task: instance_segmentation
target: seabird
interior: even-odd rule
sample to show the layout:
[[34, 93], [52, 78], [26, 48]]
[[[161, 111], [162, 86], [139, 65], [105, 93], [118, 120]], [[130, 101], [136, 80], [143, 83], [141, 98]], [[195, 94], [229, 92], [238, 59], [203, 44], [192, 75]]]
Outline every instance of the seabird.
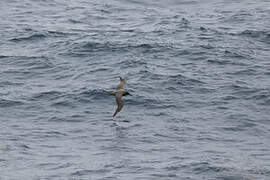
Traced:
[[116, 102], [118, 106], [114, 114], [113, 115], [114, 118], [118, 112], [120, 112], [123, 107], [123, 105], [124, 105], [122, 100], [122, 96], [131, 95], [127, 90], [123, 89], [123, 87], [126, 83], [126, 80], [121, 77], [120, 78], [120, 82], [116, 89], [117, 90], [110, 93], [113, 95], [115, 95], [116, 99]]

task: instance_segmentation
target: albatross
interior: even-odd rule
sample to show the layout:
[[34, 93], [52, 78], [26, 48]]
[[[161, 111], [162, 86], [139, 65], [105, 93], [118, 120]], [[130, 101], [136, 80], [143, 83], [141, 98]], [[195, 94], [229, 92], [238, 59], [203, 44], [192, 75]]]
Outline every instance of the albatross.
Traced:
[[124, 85], [126, 84], [126, 80], [124, 79], [120, 76], [120, 82], [116, 89], [117, 90], [110, 93], [113, 95], [115, 95], [116, 99], [117, 106], [118, 106], [114, 114], [113, 115], [114, 118], [118, 112], [119, 113], [123, 107], [124, 105], [122, 100], [122, 96], [131, 95], [127, 90], [123, 89]]

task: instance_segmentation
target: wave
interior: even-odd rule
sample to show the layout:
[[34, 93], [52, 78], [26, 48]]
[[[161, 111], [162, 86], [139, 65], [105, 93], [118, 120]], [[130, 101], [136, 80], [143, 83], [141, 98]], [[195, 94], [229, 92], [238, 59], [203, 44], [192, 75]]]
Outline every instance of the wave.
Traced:
[[[17, 42], [15, 43], [21, 42], [25, 42], [30, 41], [28, 42], [43, 40], [50, 37], [68, 37], [66, 36], [77, 34], [75, 33], [70, 33], [58, 31], [52, 30], [45, 31], [41, 32], [37, 32], [33, 29], [25, 29], [27, 35], [23, 35], [9, 39], [12, 42]], [[32, 34], [29, 34], [30, 33]]]
[[118, 63], [117, 64], [122, 68], [132, 68], [141, 67], [145, 65], [147, 65], [147, 63], [142, 59], [129, 59], [127, 60], [122, 61]]
[[258, 104], [265, 105], [270, 105], [270, 90], [264, 89], [257, 89], [253, 91], [255, 92], [251, 94], [245, 99], [249, 99], [256, 100], [258, 102], [260, 103]]
[[226, 74], [234, 75], [239, 76], [237, 75], [242, 75], [253, 76], [257, 74], [257, 71], [256, 70], [249, 67], [249, 68], [241, 70], [239, 70], [235, 72], [230, 72]]
[[94, 90], [87, 90], [80, 92], [77, 96], [77, 98], [80, 98], [82, 100], [87, 98], [88, 99], [90, 98], [94, 100], [98, 100], [108, 98], [106, 97], [110, 95], [109, 92], [109, 91], [102, 90], [96, 89]]
[[190, 86], [194, 87], [195, 86], [199, 86], [206, 83], [204, 83], [204, 82], [197, 79], [187, 77], [183, 75], [179, 74], [175, 75], [173, 75], [168, 77], [168, 83], [171, 84], [177, 84], [183, 86]]
[[71, 174], [72, 178], [74, 176], [83, 176], [87, 175], [87, 176], [95, 174], [102, 174], [110, 172], [110, 170], [104, 169], [98, 169], [96, 170], [77, 170], [76, 172], [72, 173]]
[[234, 100], [239, 99], [250, 100], [259, 104], [260, 105], [269, 105], [270, 103], [270, 93], [269, 89], [261, 88], [250, 87], [242, 85], [237, 82], [228, 86], [224, 86], [221, 88], [225, 88], [233, 91], [228, 95], [224, 97], [221, 98], [224, 100]]
[[245, 54], [242, 52], [237, 51], [233, 50], [225, 50], [224, 53], [224, 57], [234, 58], [245, 59], [250, 58], [250, 55], [246, 54]]
[[10, 39], [10, 41], [15, 42], [28, 41], [41, 40], [47, 37], [47, 35], [40, 33], [34, 33], [34, 34], [24, 37], [19, 37]]
[[221, 167], [213, 165], [209, 164], [211, 163], [205, 162], [199, 162], [197, 163], [192, 163], [191, 162], [190, 167], [192, 167], [192, 172], [197, 173], [210, 173], [208, 172], [216, 173], [230, 170], [224, 167]]
[[35, 94], [28, 98], [27, 100], [32, 101], [36, 101], [49, 102], [51, 107], [58, 108], [74, 108], [80, 104], [87, 104], [92, 103], [92, 101], [100, 102], [100, 100], [104, 100], [108, 99], [108, 96], [110, 96], [109, 91], [97, 89], [93, 90], [84, 90], [80, 89], [74, 91], [68, 92], [64, 92], [52, 90], [53, 91], [47, 91]]
[[58, 31], [51, 30], [47, 31], [47, 34], [51, 37], [67, 37], [67, 36], [76, 34], [77, 33], [64, 32]]
[[146, 107], [150, 109], [158, 109], [163, 108], [161, 109], [167, 108], [171, 108], [176, 107], [176, 105], [166, 102], [164, 101], [166, 100], [156, 99], [155, 98], [148, 96], [149, 97], [145, 96], [135, 95], [135, 98], [125, 99], [125, 104], [129, 105], [134, 105]]
[[2, 59], [10, 57], [11, 56], [1, 55], [0, 54], [0, 59]]
[[[226, 17], [225, 22], [230, 23], [241, 23], [247, 21], [249, 21], [252, 16], [252, 14], [248, 11], [241, 10], [243, 11], [238, 11], [238, 12]], [[222, 11], [225, 12], [227, 11]]]
[[167, 44], [158, 43], [152, 44], [145, 43], [139, 44], [128, 44], [122, 43], [102, 42], [84, 42], [82, 43], [75, 43], [70, 46], [68, 51], [67, 54], [70, 55], [76, 56], [81, 55], [89, 55], [90, 53], [103, 52], [107, 52], [111, 53], [116, 52], [123, 52], [134, 51], [143, 53], [147, 53], [162, 52], [172, 49], [171, 45]]
[[[231, 59], [210, 59], [206, 61], [211, 64], [222, 65], [237, 65], [242, 66], [246, 66], [248, 65], [244, 62], [234, 61], [230, 58]], [[242, 56], [237, 56], [239, 57], [240, 57]], [[238, 55], [234, 55], [236, 56]]]
[[233, 35], [235, 35], [251, 38], [259, 41], [265, 43], [270, 44], [270, 31], [264, 30], [252, 30], [248, 29], [246, 30], [245, 30], [239, 33], [235, 34]]
[[73, 123], [82, 122], [86, 119], [84, 118], [86, 117], [82, 116], [76, 115], [78, 116], [67, 116], [63, 117], [55, 116], [49, 118], [48, 121], [53, 122], [68, 122]]
[[54, 100], [63, 96], [63, 93], [59, 91], [48, 91], [44, 92], [41, 92], [33, 95], [30, 99], [35, 101], [38, 100]]
[[14, 86], [21, 86], [25, 84], [21, 82], [15, 82], [7, 81], [4, 81], [0, 82], [0, 87]]
[[60, 107], [64, 107], [75, 108], [76, 107], [73, 102], [69, 102], [71, 101], [65, 99], [55, 102], [51, 103], [51, 107], [60, 108]]
[[246, 29], [248, 30], [245, 30], [239, 33], [238, 35], [240, 35], [250, 37], [256, 38], [261, 37], [266, 38], [270, 38], [270, 31], [260, 31], [252, 30]]
[[48, 57], [44, 56], [1, 56], [0, 58], [4, 58], [5, 60], [1, 62], [6, 64], [18, 67], [23, 67], [24, 69], [31, 70], [35, 70], [46, 69], [54, 67], [54, 65], [50, 60]]
[[25, 104], [23, 102], [19, 101], [12, 100], [0, 99], [0, 107], [5, 108], [3, 107], [8, 107], [19, 106]]

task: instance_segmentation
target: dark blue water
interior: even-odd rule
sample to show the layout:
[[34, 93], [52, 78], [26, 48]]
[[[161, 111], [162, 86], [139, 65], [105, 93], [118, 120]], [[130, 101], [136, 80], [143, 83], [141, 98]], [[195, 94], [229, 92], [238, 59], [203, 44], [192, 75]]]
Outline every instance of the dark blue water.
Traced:
[[[114, 0], [110, 1], [100, 0], [89, 1], [85, 0], [70, 1], [66, 0], [0, 0], [0, 180], [37, 179], [43, 180], [62, 179], [126, 180], [263, 180], [269, 180], [270, 174], [270, 0], [251, 1], [225, 0], [188, 1], [184, 0], [157, 1], [151, 0]], [[134, 96], [123, 97], [125, 106], [115, 119], [111, 118], [117, 106], [114, 97], [106, 95], [108, 91], [114, 90], [119, 82], [120, 75], [127, 79], [126, 89]]]

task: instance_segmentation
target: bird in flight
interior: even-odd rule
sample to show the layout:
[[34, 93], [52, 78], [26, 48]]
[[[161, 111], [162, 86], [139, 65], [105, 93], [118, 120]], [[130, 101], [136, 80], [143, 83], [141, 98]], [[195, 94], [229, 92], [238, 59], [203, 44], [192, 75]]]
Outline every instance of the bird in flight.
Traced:
[[116, 89], [117, 90], [110, 93], [113, 95], [115, 95], [116, 99], [117, 106], [118, 106], [114, 114], [113, 115], [114, 118], [118, 112], [120, 112], [123, 107], [123, 105], [124, 105], [122, 100], [122, 96], [131, 95], [127, 90], [123, 89], [123, 87], [126, 83], [126, 80], [121, 77], [120, 78], [120, 82]]

